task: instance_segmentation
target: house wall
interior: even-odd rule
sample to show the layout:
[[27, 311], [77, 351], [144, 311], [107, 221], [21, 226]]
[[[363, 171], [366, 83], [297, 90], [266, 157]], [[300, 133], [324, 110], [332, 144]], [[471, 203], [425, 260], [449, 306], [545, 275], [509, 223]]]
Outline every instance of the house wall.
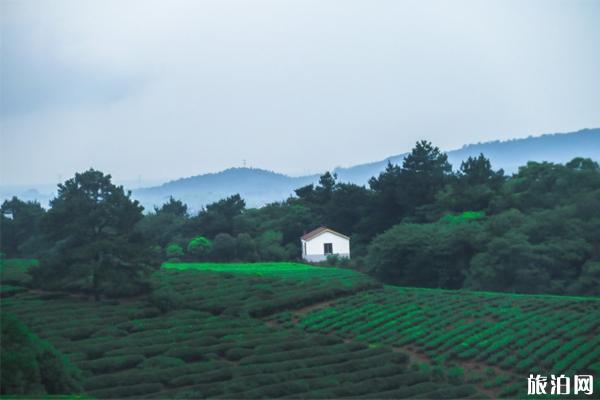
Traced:
[[[332, 243], [333, 253], [345, 257], [350, 257], [350, 245], [349, 240], [333, 234], [329, 232], [324, 232], [319, 235], [307, 241], [302, 241], [303, 258], [308, 261], [322, 261], [326, 259], [324, 252], [324, 243]], [[306, 243], [306, 253], [304, 251]]]

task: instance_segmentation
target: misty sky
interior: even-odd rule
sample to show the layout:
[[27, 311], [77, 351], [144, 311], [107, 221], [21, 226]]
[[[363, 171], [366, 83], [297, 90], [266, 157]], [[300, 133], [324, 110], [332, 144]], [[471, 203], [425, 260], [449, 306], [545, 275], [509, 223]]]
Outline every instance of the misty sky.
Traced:
[[0, 0], [1, 51], [0, 178], [3, 184], [55, 183], [91, 166], [112, 174], [117, 181], [178, 178], [238, 166], [246, 159], [248, 165], [296, 175], [377, 160], [409, 150], [417, 139], [429, 139], [445, 150], [467, 143], [600, 127], [600, 0], [528, 1], [384, 1], [318, 0], [228, 1], [84, 1]]

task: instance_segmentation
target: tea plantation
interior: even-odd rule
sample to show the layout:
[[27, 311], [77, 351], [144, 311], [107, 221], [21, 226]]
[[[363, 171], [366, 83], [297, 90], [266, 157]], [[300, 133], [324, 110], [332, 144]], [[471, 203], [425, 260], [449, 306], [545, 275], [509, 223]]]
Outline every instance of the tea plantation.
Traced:
[[163, 269], [189, 270], [222, 272], [280, 278], [292, 278], [295, 280], [311, 280], [316, 281], [321, 280], [334, 281], [337, 285], [346, 286], [352, 286], [359, 281], [365, 281], [365, 276], [352, 270], [336, 268], [325, 268], [305, 264], [278, 262], [276, 263], [254, 263], [250, 264], [244, 263], [240, 264], [234, 263], [167, 263], [163, 264]]
[[2, 312], [14, 315], [40, 337], [47, 340], [78, 369], [77, 378], [85, 394], [97, 398], [164, 397], [191, 398], [453, 398], [512, 397], [526, 388], [525, 377], [532, 371], [598, 372], [600, 302], [594, 299], [527, 296], [384, 287], [364, 275], [350, 270], [293, 264], [167, 264], [153, 275], [153, 295], [124, 300], [96, 302], [76, 296], [28, 290], [24, 270], [10, 267], [20, 263], [4, 264], [1, 271], [8, 283], [23, 290], [3, 293]]
[[[382, 287], [379, 283], [364, 275], [351, 270], [334, 268], [326, 268], [290, 263], [265, 263], [261, 264], [165, 264], [160, 272], [155, 274], [156, 288], [152, 297], [154, 304], [162, 309], [181, 306], [197, 310], [210, 312], [216, 315], [223, 313], [230, 315], [246, 315], [257, 317], [290, 308], [295, 308], [370, 289]], [[170, 305], [162, 303], [176, 303]]]
[[38, 265], [38, 260], [32, 259], [11, 259], [7, 260], [0, 260], [0, 297], [9, 296], [26, 290], [25, 286], [29, 284], [31, 280], [31, 277], [28, 273], [29, 268]]
[[[485, 371], [496, 379], [485, 378], [484, 388], [501, 386], [500, 395], [519, 395], [524, 387], [523, 380], [529, 373], [574, 375], [579, 374], [600, 375], [600, 299], [592, 298], [501, 294], [391, 287], [380, 290], [364, 292], [338, 300], [324, 308], [294, 316], [295, 325], [309, 332], [326, 333], [357, 341], [386, 345], [415, 352], [434, 365], [458, 364], [474, 370]], [[500, 371], [499, 377], [494, 371]]]

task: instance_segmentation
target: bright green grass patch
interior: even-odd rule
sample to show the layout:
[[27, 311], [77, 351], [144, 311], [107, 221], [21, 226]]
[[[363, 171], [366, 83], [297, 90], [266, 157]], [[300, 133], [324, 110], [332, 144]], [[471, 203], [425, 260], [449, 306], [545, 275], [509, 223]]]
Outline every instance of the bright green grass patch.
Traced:
[[298, 263], [281, 262], [277, 263], [271, 263], [166, 263], [161, 266], [166, 269], [189, 270], [223, 272], [239, 274], [249, 274], [270, 277], [302, 279], [325, 278], [332, 278], [357, 277], [363, 275], [355, 271], [346, 269], [327, 267], [321, 267]]
[[485, 218], [485, 212], [481, 211], [466, 211], [457, 215], [449, 214], [442, 217], [440, 220], [449, 223], [460, 223], [477, 220]]

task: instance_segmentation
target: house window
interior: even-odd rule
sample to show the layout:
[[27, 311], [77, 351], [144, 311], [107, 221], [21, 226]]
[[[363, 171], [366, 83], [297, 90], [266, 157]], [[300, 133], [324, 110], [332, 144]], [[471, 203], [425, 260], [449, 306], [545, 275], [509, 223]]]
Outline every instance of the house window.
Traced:
[[324, 254], [333, 254], [333, 248], [332, 243], [324, 243]]

